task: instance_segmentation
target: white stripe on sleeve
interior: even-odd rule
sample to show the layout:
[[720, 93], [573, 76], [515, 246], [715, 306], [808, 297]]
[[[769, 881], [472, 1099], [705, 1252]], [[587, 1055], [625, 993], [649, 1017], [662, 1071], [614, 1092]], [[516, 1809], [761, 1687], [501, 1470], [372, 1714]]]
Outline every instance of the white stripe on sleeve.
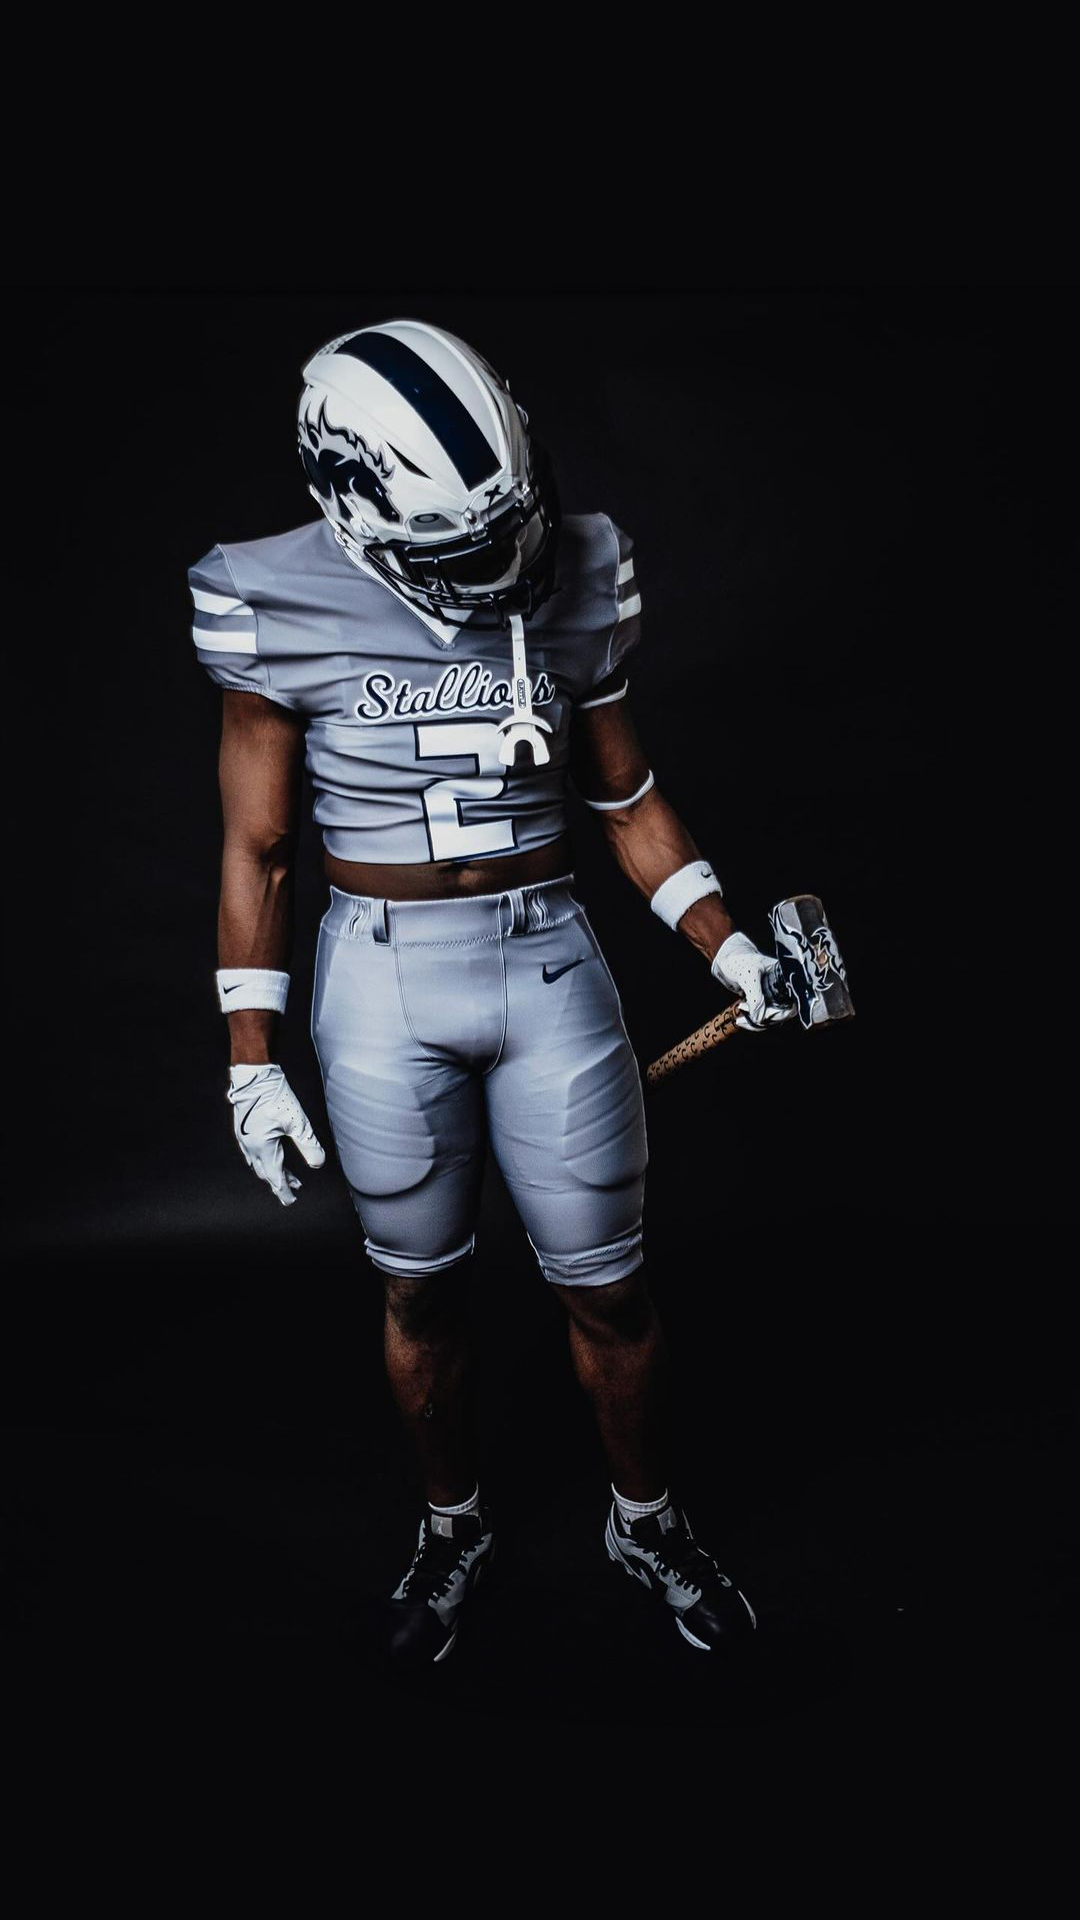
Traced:
[[195, 625], [192, 630], [195, 647], [205, 651], [255, 655], [258, 651], [255, 629], [224, 633], [219, 630], [210, 631]]
[[239, 598], [211, 592], [195, 587], [190, 587], [195, 606], [198, 611], [218, 616], [237, 614], [251, 615], [252, 609]]

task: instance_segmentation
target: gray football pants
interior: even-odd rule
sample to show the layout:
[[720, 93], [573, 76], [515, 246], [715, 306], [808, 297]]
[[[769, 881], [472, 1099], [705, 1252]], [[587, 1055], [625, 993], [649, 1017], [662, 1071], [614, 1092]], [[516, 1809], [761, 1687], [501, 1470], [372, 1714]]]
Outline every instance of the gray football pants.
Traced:
[[419, 1275], [445, 1268], [472, 1251], [486, 1143], [490, 1145], [546, 1280], [562, 1284], [601, 1285], [622, 1277], [640, 1265], [647, 1140], [639, 1069], [623, 1023], [621, 1000], [584, 910], [572, 894], [573, 874], [532, 886], [455, 899], [399, 902], [334, 889], [319, 930], [311, 1024], [335, 1144], [374, 1265], [394, 1274]]

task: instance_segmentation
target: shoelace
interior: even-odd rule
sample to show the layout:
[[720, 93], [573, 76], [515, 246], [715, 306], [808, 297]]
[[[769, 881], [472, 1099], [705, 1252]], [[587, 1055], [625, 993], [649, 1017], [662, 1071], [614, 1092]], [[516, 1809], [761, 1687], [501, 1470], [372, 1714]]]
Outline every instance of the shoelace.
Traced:
[[469, 1544], [445, 1536], [433, 1534], [425, 1525], [425, 1538], [423, 1544], [417, 1548], [412, 1565], [403, 1583], [403, 1596], [411, 1599], [442, 1597], [449, 1589], [453, 1575], [460, 1563]]
[[[713, 1556], [685, 1534], [681, 1519], [676, 1529], [676, 1539], [682, 1536], [678, 1549], [668, 1558], [648, 1536], [637, 1541], [654, 1557], [657, 1571], [662, 1575], [670, 1576], [674, 1584], [687, 1590], [703, 1591], [705, 1582], [711, 1574], [720, 1578], [720, 1569]], [[658, 1522], [653, 1521], [653, 1525], [659, 1533]], [[694, 1568], [698, 1577], [694, 1577]]]

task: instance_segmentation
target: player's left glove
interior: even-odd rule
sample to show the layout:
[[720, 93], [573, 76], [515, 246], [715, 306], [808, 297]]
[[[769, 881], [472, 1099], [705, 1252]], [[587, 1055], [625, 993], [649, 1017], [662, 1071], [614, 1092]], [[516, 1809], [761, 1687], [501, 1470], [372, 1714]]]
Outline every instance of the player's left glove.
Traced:
[[797, 1008], [789, 998], [777, 1005], [765, 997], [764, 978], [774, 972], [776, 962], [758, 949], [748, 936], [737, 930], [729, 935], [713, 958], [710, 971], [717, 980], [737, 995], [743, 1005], [735, 1024], [744, 1031], [760, 1032], [772, 1025], [794, 1017]]
[[230, 1065], [227, 1097], [234, 1109], [234, 1131], [243, 1156], [258, 1177], [268, 1183], [282, 1206], [292, 1205], [302, 1181], [284, 1167], [283, 1138], [292, 1138], [306, 1163], [314, 1169], [323, 1166], [326, 1156], [304, 1111], [288, 1083], [279, 1064]]

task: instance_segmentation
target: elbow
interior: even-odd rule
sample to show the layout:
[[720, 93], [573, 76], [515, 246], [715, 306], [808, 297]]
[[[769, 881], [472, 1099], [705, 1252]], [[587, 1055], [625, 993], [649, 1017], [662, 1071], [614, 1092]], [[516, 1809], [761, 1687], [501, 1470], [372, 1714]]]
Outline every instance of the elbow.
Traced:
[[623, 804], [606, 802], [600, 816], [603, 832], [610, 843], [623, 842], [642, 831], [647, 833], [661, 798], [650, 773], [647, 782]]
[[[640, 801], [633, 806], [604, 815], [602, 830], [607, 849], [619, 867], [632, 878], [636, 874], [654, 837], [654, 823], [648, 803]], [[646, 800], [653, 799], [651, 791]]]
[[265, 878], [279, 884], [290, 876], [295, 864], [297, 837], [295, 830], [273, 834], [247, 830], [226, 834], [224, 849], [224, 863], [226, 867], [245, 868], [256, 871]]
[[283, 877], [291, 873], [295, 864], [297, 837], [295, 831], [280, 834], [263, 846], [261, 857], [261, 865], [271, 874], [277, 877]]

